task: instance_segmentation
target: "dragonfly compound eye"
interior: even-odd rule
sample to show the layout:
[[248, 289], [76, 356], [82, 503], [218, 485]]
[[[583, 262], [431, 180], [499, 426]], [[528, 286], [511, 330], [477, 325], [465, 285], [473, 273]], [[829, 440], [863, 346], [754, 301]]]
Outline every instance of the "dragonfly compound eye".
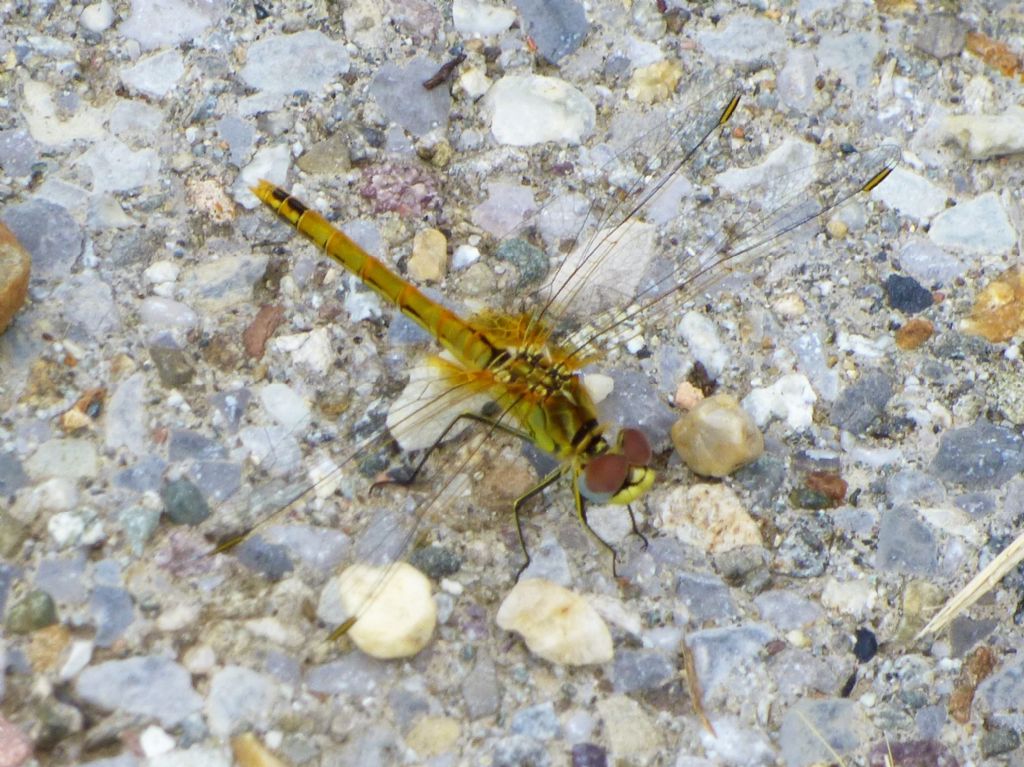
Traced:
[[624, 428], [619, 432], [618, 439], [620, 450], [631, 466], [647, 466], [652, 459], [653, 451], [645, 434], [637, 428]]
[[593, 459], [586, 466], [578, 482], [580, 492], [586, 499], [596, 503], [605, 503], [623, 488], [630, 469], [629, 460], [622, 454], [604, 454]]

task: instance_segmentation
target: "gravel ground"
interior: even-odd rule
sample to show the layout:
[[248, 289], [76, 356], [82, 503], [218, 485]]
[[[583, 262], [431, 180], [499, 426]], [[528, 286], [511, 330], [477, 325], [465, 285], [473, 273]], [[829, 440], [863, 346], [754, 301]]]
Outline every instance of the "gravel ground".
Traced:
[[[268, 764], [267, 748], [286, 765], [808, 765], [828, 763], [913, 766], [1022, 764], [1021, 572], [1014, 571], [940, 636], [914, 640], [926, 618], [1017, 535], [1024, 510], [1024, 390], [1016, 341], [1024, 290], [1016, 272], [1021, 228], [1024, 14], [1007, 2], [748, 3], [525, 2], [507, 9], [412, 0], [266, 3], [188, 0], [71, 4], [42, 1], [0, 3], [0, 216], [33, 257], [29, 300], [0, 339], [0, 608], [0, 765], [87, 764], [100, 767]], [[542, 659], [494, 621], [523, 561], [508, 507], [544, 471], [544, 460], [511, 438], [465, 435], [440, 449], [412, 488], [368, 488], [380, 471], [408, 460], [387, 437], [385, 419], [430, 339], [320, 257], [247, 191], [263, 176], [343, 225], [352, 238], [453, 306], [475, 311], [543, 300], [535, 286], [599, 225], [619, 224], [638, 199], [648, 204], [561, 316], [569, 327], [604, 315], [685, 261], [768, 239], [712, 286], [701, 283], [645, 312], [590, 371], [608, 420], [644, 425], [654, 442], [659, 480], [634, 510], [650, 545], [640, 546], [621, 507], [594, 508], [591, 523], [618, 552], [618, 569], [574, 519], [569, 489], [557, 484], [524, 514], [530, 571], [587, 598], [558, 651], [585, 654], [610, 628], [614, 657], [579, 667]], [[405, 660], [378, 660], [328, 633], [338, 622], [334, 572], [354, 559], [402, 555], [433, 578], [439, 625], [425, 648]], [[671, 403], [681, 383], [735, 395], [764, 432], [765, 455], [722, 482], [698, 478], [670, 450]], [[742, 99], [728, 126], [672, 175], [697, 131], [738, 93]], [[790, 232], [786, 223], [856, 190], [895, 159], [888, 180]], [[683, 646], [689, 647], [711, 729], [703, 724], [684, 673]], [[235, 552], [210, 556], [213, 541], [264, 522]], [[664, 188], [647, 201], [641, 163], [654, 157]], [[525, 219], [536, 247], [523, 240], [497, 247]], [[314, 491], [267, 521], [267, 512], [311, 485]], [[401, 444], [430, 441], [420, 427]], [[971, 315], [980, 294], [993, 312]]]

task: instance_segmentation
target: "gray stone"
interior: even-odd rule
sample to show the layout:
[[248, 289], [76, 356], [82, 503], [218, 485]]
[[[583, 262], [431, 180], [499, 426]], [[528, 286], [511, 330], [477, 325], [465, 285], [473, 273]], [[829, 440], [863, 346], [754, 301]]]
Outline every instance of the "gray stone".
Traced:
[[167, 483], [161, 492], [164, 508], [163, 512], [172, 523], [194, 526], [205, 520], [211, 513], [209, 505], [195, 484], [186, 479], [179, 479]]
[[891, 378], [882, 371], [867, 371], [859, 380], [847, 387], [841, 392], [832, 409], [831, 422], [838, 427], [857, 435], [863, 435], [882, 414], [886, 405], [893, 394], [893, 383]]
[[980, 419], [970, 426], [947, 431], [942, 436], [938, 450], [929, 469], [947, 484], [959, 484], [971, 490], [986, 490], [1001, 486], [1024, 470], [1024, 438], [1014, 430]]
[[524, 30], [536, 44], [539, 54], [554, 64], [577, 49], [582, 43], [589, 29], [583, 5], [576, 0], [515, 0], [515, 5], [523, 20]]
[[192, 687], [190, 674], [186, 669], [170, 659], [160, 656], [140, 656], [121, 660], [112, 660], [85, 669], [79, 676], [76, 683], [77, 693], [84, 701], [109, 711], [118, 711], [156, 719], [165, 727], [173, 727], [201, 709], [202, 699]]
[[699, 625], [707, 621], [718, 621], [736, 616], [737, 612], [728, 587], [716, 575], [700, 573], [681, 573], [676, 577], [675, 588], [676, 594], [689, 612], [692, 622]]
[[911, 507], [902, 507], [885, 512], [882, 518], [878, 535], [875, 565], [878, 569], [895, 571], [910, 574], [926, 575], [935, 573], [938, 562], [938, 547], [930, 527], [920, 520]]
[[511, 717], [510, 730], [514, 735], [523, 735], [539, 741], [546, 741], [551, 740], [558, 736], [560, 729], [559, 720], [552, 703], [550, 701], [516, 711]]
[[613, 666], [613, 681], [615, 691], [623, 693], [657, 689], [677, 677], [678, 672], [675, 663], [657, 651], [644, 649], [619, 649], [615, 654]]
[[133, 601], [130, 593], [121, 588], [101, 584], [94, 589], [90, 599], [90, 610], [96, 629], [95, 643], [99, 647], [103, 648], [112, 646], [116, 640], [122, 636], [134, 620], [134, 612]]
[[54, 203], [36, 199], [19, 204], [6, 206], [3, 213], [4, 222], [31, 256], [33, 279], [64, 276], [68, 274], [82, 253], [84, 238], [82, 229], [68, 210]]
[[966, 41], [967, 25], [954, 15], [937, 13], [929, 13], [922, 16], [913, 41], [915, 48], [937, 59], [951, 58], [960, 54]]
[[422, 84], [435, 73], [441, 64], [420, 56], [402, 67], [389, 62], [384, 64], [376, 74], [370, 86], [370, 92], [387, 117], [416, 136], [422, 136], [433, 130], [445, 130], [448, 123], [448, 114], [451, 107], [451, 97], [448, 87], [439, 87], [428, 90]]

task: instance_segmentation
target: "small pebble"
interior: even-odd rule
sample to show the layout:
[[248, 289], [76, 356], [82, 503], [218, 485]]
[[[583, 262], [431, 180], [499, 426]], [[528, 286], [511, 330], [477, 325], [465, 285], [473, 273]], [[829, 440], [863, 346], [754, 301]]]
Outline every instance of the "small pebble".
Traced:
[[428, 579], [413, 567], [401, 561], [385, 569], [363, 565], [352, 565], [340, 575], [339, 586], [342, 603], [348, 615], [357, 618], [347, 633], [359, 649], [371, 656], [384, 659], [413, 656], [431, 640], [437, 619], [437, 613]]
[[407, 269], [411, 278], [418, 282], [436, 282], [444, 278], [447, 262], [447, 241], [445, 235], [437, 229], [427, 228], [417, 232], [414, 238], [412, 254], [407, 263]]
[[934, 300], [932, 294], [912, 277], [897, 275], [890, 275], [885, 282], [886, 295], [890, 306], [899, 311], [909, 314], [913, 314], [923, 311], [931, 306]]
[[455, 28], [460, 32], [469, 36], [486, 36], [500, 34], [509, 28], [515, 22], [516, 14], [514, 10], [480, 2], [476, 0], [454, 0], [452, 7], [452, 18]]
[[156, 345], [149, 347], [150, 355], [162, 384], [168, 388], [175, 388], [183, 386], [189, 383], [195, 374], [195, 370], [192, 366], [188, 356], [184, 351], [178, 348]]
[[197, 525], [206, 519], [211, 513], [210, 507], [200, 491], [191, 481], [183, 478], [166, 483], [160, 494], [164, 504], [163, 512], [172, 523], [193, 526]]
[[650, 716], [638, 702], [622, 693], [598, 699], [596, 709], [603, 723], [611, 758], [610, 763], [615, 764], [624, 763], [647, 764], [652, 762], [663, 746], [663, 738], [660, 730]]
[[921, 20], [913, 39], [914, 46], [923, 52], [937, 59], [946, 59], [959, 55], [963, 50], [967, 33], [967, 24], [955, 15], [943, 13], [928, 13]]
[[154, 655], [132, 657], [121, 660], [111, 660], [89, 666], [80, 674], [75, 683], [77, 694], [87, 703], [108, 711], [118, 711], [155, 719], [164, 727], [171, 728], [200, 711], [204, 700], [192, 688], [191, 677], [184, 667], [165, 657]]
[[878, 646], [878, 642], [873, 632], [868, 629], [862, 627], [857, 629], [855, 636], [855, 643], [853, 648], [853, 652], [855, 656], [860, 663], [864, 663], [872, 659], [877, 652]]
[[451, 750], [456, 743], [461, 731], [459, 721], [451, 717], [439, 716], [425, 716], [420, 718], [405, 737], [406, 746], [414, 751], [422, 760], [429, 760], [439, 756]]
[[675, 60], [663, 60], [634, 70], [627, 91], [629, 98], [644, 104], [650, 104], [665, 100], [673, 94], [683, 73], [682, 66]]
[[934, 324], [929, 320], [919, 317], [913, 317], [898, 329], [895, 334], [896, 345], [904, 351], [910, 351], [920, 347], [931, 338], [934, 332]]
[[586, 599], [552, 582], [542, 579], [526, 579], [520, 581], [504, 599], [497, 613], [496, 622], [501, 629], [519, 633], [532, 653], [552, 663], [563, 665], [582, 665], [606, 663], [613, 658], [612, 640], [608, 628], [597, 612]]
[[756, 460], [764, 451], [764, 438], [753, 420], [741, 407], [739, 401], [730, 394], [716, 394], [700, 402], [676, 422], [671, 431], [672, 441], [677, 451], [689, 468], [700, 476], [723, 477]]
[[585, 7], [579, 0], [516, 0], [514, 4], [522, 17], [525, 31], [536, 46], [538, 53], [550, 63], [554, 64], [577, 49], [583, 43], [589, 29]]
[[14, 634], [27, 634], [57, 623], [58, 618], [54, 599], [47, 593], [40, 590], [32, 590], [9, 608], [5, 621], [6, 630]]
[[33, 753], [33, 742], [17, 725], [0, 715], [0, 767], [20, 767], [28, 762]]

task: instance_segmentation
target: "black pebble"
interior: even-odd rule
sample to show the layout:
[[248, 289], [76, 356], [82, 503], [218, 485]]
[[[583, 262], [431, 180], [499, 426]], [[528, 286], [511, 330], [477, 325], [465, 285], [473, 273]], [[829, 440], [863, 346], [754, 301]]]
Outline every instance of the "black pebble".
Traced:
[[870, 630], [863, 628], [859, 628], [856, 632], [855, 644], [853, 650], [854, 654], [859, 662], [863, 663], [872, 659], [876, 653], [878, 648], [877, 640], [874, 634]]
[[885, 286], [888, 302], [894, 309], [909, 314], [914, 314], [929, 308], [933, 303], [932, 293], [911, 277], [902, 276], [893, 274], [886, 279]]

